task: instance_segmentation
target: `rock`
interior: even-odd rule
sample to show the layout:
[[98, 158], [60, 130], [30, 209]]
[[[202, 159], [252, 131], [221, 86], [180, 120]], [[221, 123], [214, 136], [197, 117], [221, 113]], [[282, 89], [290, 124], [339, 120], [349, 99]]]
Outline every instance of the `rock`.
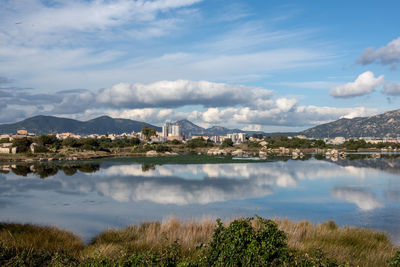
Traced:
[[267, 146], [268, 142], [264, 141], [262, 141], [258, 143], [263, 147]]
[[237, 150], [236, 150], [231, 153], [233, 157], [234, 156], [243, 156], [243, 150], [239, 149]]
[[146, 151], [146, 156], [158, 156], [158, 154], [155, 150], [151, 150], [147, 152]]

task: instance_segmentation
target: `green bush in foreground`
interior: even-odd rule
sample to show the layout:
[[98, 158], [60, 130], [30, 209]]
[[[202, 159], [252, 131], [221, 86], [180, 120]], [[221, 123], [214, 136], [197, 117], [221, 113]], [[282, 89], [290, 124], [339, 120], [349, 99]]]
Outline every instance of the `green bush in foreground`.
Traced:
[[276, 224], [273, 221], [257, 217], [257, 221], [253, 218], [239, 219], [234, 221], [226, 228], [219, 218], [217, 225], [212, 239], [206, 251], [205, 258], [207, 265], [228, 266], [254, 266], [277, 265], [281, 264], [287, 260], [289, 255], [289, 251], [286, 234], [278, 229]]

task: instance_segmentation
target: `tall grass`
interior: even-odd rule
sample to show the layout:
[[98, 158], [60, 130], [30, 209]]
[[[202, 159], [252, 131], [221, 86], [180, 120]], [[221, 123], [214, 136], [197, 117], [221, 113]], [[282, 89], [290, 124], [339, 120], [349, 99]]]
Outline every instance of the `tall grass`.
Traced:
[[395, 255], [396, 248], [391, 242], [389, 238], [385, 233], [364, 228], [350, 227], [339, 227], [332, 221], [326, 222], [318, 225], [314, 225], [307, 221], [295, 222], [285, 219], [276, 221], [280, 229], [287, 233], [289, 246], [303, 252], [310, 252], [316, 249], [320, 249], [325, 256], [335, 259], [338, 262], [347, 262], [354, 266], [386, 266], [389, 259]]
[[[80, 238], [69, 232], [52, 227], [44, 227], [27, 224], [0, 224], [0, 265], [14, 265], [18, 253], [32, 254], [29, 259], [36, 257], [37, 253], [44, 251], [51, 254], [49, 261], [54, 263], [54, 258], [57, 253], [63, 253], [74, 260], [67, 260], [65, 265], [80, 265], [100, 264], [98, 260], [116, 262], [121, 259], [130, 259], [131, 255], [157, 255], [158, 259], [171, 256], [180, 258], [190, 262], [198, 257], [201, 252], [201, 244], [210, 244], [217, 223], [211, 220], [195, 221], [182, 221], [176, 218], [171, 218], [162, 222], [146, 222], [139, 225], [132, 225], [122, 229], [109, 229], [99, 234], [85, 247]], [[391, 243], [389, 237], [384, 233], [362, 228], [350, 227], [339, 227], [333, 222], [328, 222], [316, 225], [306, 221], [300, 222], [294, 222], [286, 220], [275, 220], [278, 228], [287, 234], [289, 247], [304, 255], [311, 254], [317, 251], [325, 257], [343, 265], [348, 264], [352, 266], [388, 266], [389, 259], [394, 258], [397, 248]], [[257, 229], [257, 221], [253, 221], [253, 227]], [[161, 261], [154, 261], [155, 265]], [[35, 266], [31, 261], [29, 265]]]

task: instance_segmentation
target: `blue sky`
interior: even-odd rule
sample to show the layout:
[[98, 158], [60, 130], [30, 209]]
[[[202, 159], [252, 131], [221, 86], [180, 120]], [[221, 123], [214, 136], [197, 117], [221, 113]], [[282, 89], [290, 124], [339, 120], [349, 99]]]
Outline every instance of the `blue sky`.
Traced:
[[399, 108], [400, 89], [400, 21], [397, 14], [400, 7], [399, 1], [258, 1], [192, 0], [96, 0], [51, 1], [29, 0], [14, 1], [4, 0], [0, 2], [0, 123], [12, 122], [39, 114], [60, 116], [86, 120], [102, 115], [140, 120], [160, 125], [166, 120], [188, 119], [205, 127], [215, 125], [269, 131], [296, 131], [344, 117], [368, 116]]

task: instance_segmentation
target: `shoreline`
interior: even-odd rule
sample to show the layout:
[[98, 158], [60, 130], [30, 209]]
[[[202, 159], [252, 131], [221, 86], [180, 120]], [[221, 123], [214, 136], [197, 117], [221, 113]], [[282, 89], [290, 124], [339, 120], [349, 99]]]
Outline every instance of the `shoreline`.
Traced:
[[[253, 156], [259, 156], [263, 155], [263, 157], [274, 156], [293, 156], [293, 153], [308, 155], [323, 155], [333, 149], [288, 149], [282, 153], [279, 149], [273, 149], [269, 151], [264, 151], [256, 149], [245, 149], [237, 148], [221, 149], [217, 148], [180, 149], [173, 149], [172, 152], [158, 152], [154, 151], [140, 152], [128, 152], [120, 151], [112, 153], [100, 151], [88, 151], [71, 153], [67, 155], [61, 152], [59, 153], [16, 154], [0, 154], [0, 163], [10, 163], [14, 162], [23, 163], [62, 161], [74, 161], [95, 159], [110, 158], [139, 157], [162, 157], [184, 155], [188, 153], [202, 155], [225, 155], [238, 156], [234, 153], [240, 150], [240, 155]], [[395, 153], [398, 151], [383, 151], [380, 149], [365, 149], [353, 150], [339, 149], [336, 151], [347, 153], [367, 153], [365, 154], [374, 153]]]

